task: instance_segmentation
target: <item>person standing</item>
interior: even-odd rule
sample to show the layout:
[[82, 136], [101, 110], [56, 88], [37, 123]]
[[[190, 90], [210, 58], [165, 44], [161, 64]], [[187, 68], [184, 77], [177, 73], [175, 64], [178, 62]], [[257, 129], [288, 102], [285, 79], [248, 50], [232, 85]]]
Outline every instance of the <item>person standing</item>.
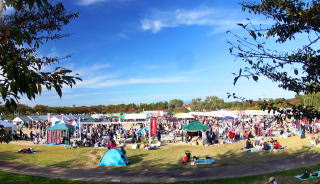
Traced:
[[30, 141], [33, 142], [33, 139], [34, 135], [32, 131], [30, 133]]
[[184, 130], [185, 143], [188, 143], [188, 140], [189, 136], [187, 132], [185, 131]]

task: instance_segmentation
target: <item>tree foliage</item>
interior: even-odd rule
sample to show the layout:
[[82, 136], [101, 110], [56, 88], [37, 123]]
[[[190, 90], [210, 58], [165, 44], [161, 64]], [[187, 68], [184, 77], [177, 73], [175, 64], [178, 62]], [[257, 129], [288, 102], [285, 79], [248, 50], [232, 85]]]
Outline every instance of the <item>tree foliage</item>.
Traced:
[[[70, 20], [76, 18], [79, 14], [69, 12], [65, 9], [62, 3], [51, 4], [46, 0], [6, 0], [0, 9], [1, 16], [0, 21], [0, 91], [1, 97], [6, 106], [10, 108], [16, 108], [16, 104], [21, 96], [26, 96], [29, 100], [33, 99], [42, 92], [42, 87], [49, 90], [54, 89], [61, 98], [63, 85], [72, 87], [76, 82], [76, 80], [82, 80], [76, 75], [72, 74], [71, 70], [60, 67], [56, 67], [53, 71], [46, 72], [42, 70], [45, 67], [51, 66], [58, 63], [63, 58], [39, 56], [38, 50], [45, 42], [62, 38], [68, 35], [59, 33], [63, 26], [69, 23]], [[5, 13], [5, 9], [12, 6], [14, 13]]]
[[[319, 47], [320, 33], [320, 2], [315, 0], [307, 2], [300, 0], [262, 0], [259, 2], [246, 1], [241, 4], [244, 11], [265, 17], [270, 24], [256, 25], [249, 18], [247, 24], [238, 24], [247, 34], [244, 36], [230, 32], [228, 32], [234, 36], [235, 40], [227, 42], [230, 44], [230, 53], [240, 60], [248, 64], [239, 70], [238, 74], [235, 74], [234, 85], [240, 77], [245, 77], [257, 81], [262, 76], [267, 78], [277, 83], [280, 88], [299, 94], [311, 95], [320, 92], [320, 87], [319, 83], [320, 77], [320, 51]], [[320, 117], [319, 111], [312, 106], [306, 105], [301, 105], [297, 106], [293, 104], [290, 105], [290, 109], [278, 109], [275, 104], [266, 101], [262, 104], [262, 108], [280, 112], [280, 113], [299, 118], [305, 117], [311, 119]], [[299, 45], [293, 50], [286, 49], [286, 46], [292, 44]], [[303, 37], [308, 38], [306, 43], [298, 41], [298, 37]], [[283, 49], [276, 48], [281, 45]], [[268, 45], [273, 42], [273, 45]]]
[[[265, 103], [265, 100], [261, 99], [256, 100], [238, 101], [225, 102], [223, 99], [215, 96], [208, 96], [203, 99], [201, 98], [197, 98], [193, 99], [189, 105], [184, 105], [180, 107], [173, 108], [168, 106], [168, 105], [171, 100], [167, 101], [163, 101], [150, 103], [142, 103], [138, 104], [132, 103], [128, 104], [106, 105], [84, 106], [60, 107], [53, 107], [42, 105], [38, 105], [31, 107], [21, 104], [17, 104], [17, 107], [14, 112], [10, 111], [3, 106], [0, 106], [0, 112], [2, 112], [2, 117], [5, 119], [12, 119], [17, 116], [30, 115], [46, 115], [47, 113], [60, 114], [81, 114], [104, 113], [138, 113], [144, 111], [162, 110], [168, 112], [190, 112], [190, 110], [195, 111], [211, 111], [224, 109], [229, 110], [258, 110], [261, 104]], [[296, 95], [296, 97], [291, 99], [278, 98], [274, 99], [268, 99], [267, 102], [270, 103], [275, 104], [275, 107], [280, 108], [288, 108], [291, 104], [305, 106], [310, 104], [320, 108], [320, 93], [313, 96], [307, 95]]]

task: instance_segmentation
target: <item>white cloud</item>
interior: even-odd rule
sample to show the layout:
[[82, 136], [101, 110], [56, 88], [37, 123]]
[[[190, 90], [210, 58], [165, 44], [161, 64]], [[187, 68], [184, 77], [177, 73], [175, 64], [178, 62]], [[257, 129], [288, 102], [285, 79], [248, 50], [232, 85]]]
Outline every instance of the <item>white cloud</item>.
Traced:
[[79, 74], [81, 76], [87, 77], [88, 76], [96, 75], [97, 72], [103, 69], [105, 69], [111, 67], [111, 65], [107, 63], [103, 64], [94, 64], [88, 67], [78, 68], [80, 69], [74, 69], [73, 72]]
[[84, 80], [77, 85], [76, 87], [83, 88], [101, 88], [118, 86], [122, 86], [138, 84], [152, 84], [169, 83], [174, 83], [187, 82], [191, 81], [183, 77], [179, 77], [161, 78], [139, 78], [119, 79], [109, 79], [113, 77], [114, 76], [97, 76], [97, 77], [86, 80]]
[[86, 6], [102, 2], [120, 2], [120, 3], [132, 1], [133, 0], [80, 0], [78, 4], [78, 5], [85, 6]]
[[85, 6], [100, 2], [104, 2], [106, 0], [82, 0], [77, 4]]
[[[212, 34], [220, 33], [232, 29], [239, 27], [236, 23], [245, 22], [244, 18], [237, 17], [233, 14], [227, 14], [219, 9], [215, 8], [203, 7], [189, 10], [181, 9], [176, 9], [172, 11], [153, 11], [148, 17], [141, 20], [141, 29], [145, 31], [150, 31], [156, 33], [160, 31], [165, 28], [184, 26], [192, 26], [190, 25], [205, 26], [212, 27], [213, 29]], [[253, 20], [253, 23], [263, 23], [265, 22]]]

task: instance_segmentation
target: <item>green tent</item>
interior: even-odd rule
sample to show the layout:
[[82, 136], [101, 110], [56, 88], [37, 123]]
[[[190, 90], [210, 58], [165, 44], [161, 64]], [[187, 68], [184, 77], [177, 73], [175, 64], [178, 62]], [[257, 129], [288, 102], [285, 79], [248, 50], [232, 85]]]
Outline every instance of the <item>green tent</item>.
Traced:
[[67, 130], [74, 129], [74, 126], [70, 125], [62, 124], [57, 124], [53, 126], [46, 129], [47, 130]]
[[117, 117], [124, 118], [125, 117], [125, 113], [115, 113], [111, 115], [113, 116], [111, 117]]
[[200, 123], [201, 122], [195, 121], [190, 123], [186, 125], [185, 125], [182, 127], [184, 131], [185, 130], [189, 132], [196, 132], [204, 130], [207, 130], [211, 128], [207, 126]]

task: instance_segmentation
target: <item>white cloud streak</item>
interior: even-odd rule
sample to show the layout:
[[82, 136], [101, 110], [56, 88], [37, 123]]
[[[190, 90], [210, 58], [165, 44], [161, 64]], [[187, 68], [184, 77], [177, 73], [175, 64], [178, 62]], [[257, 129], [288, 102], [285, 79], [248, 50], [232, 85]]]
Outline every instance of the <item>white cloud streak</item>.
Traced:
[[139, 84], [151, 84], [170, 83], [174, 83], [189, 82], [191, 81], [186, 78], [182, 77], [159, 78], [137, 78], [121, 79], [117, 79], [111, 80], [107, 78], [110, 76], [97, 76], [97, 77], [89, 79], [79, 83], [76, 87], [83, 88], [103, 88], [108, 87], [123, 86]]
[[104, 2], [117, 2], [122, 3], [131, 1], [133, 0], [80, 0], [78, 4], [78, 5], [85, 6], [93, 5], [94, 4]]
[[[213, 28], [212, 34], [214, 34], [227, 31], [227, 30], [237, 28], [237, 23], [241, 22], [245, 22], [244, 19], [236, 17], [233, 15], [227, 15], [218, 9], [205, 7], [195, 9], [190, 10], [180, 9], [176, 9], [172, 11], [153, 11], [148, 17], [141, 20], [141, 29], [145, 31], [150, 31], [156, 33], [160, 31], [165, 28], [196, 25], [199, 26], [208, 26]], [[254, 20], [253, 19], [252, 23], [263, 23], [265, 22]]]

